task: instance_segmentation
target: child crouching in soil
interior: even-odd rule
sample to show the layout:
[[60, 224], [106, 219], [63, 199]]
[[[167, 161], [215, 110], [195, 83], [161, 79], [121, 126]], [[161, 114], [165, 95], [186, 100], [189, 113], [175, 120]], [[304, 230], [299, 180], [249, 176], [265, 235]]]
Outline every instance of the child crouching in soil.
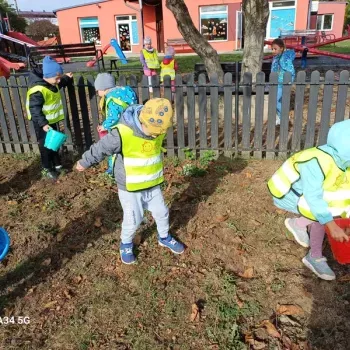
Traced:
[[126, 264], [132, 264], [136, 260], [133, 251], [133, 239], [138, 228], [142, 221], [145, 209], [150, 211], [157, 225], [159, 245], [167, 248], [176, 254], [182, 254], [184, 250], [184, 245], [173, 238], [169, 233], [169, 211], [164, 201], [160, 186], [163, 181], [162, 143], [167, 130], [172, 124], [173, 110], [171, 104], [167, 99], [159, 98], [152, 98], [144, 105], [133, 105], [125, 110], [117, 127], [90, 148], [77, 163], [76, 170], [82, 171], [91, 166], [100, 162], [107, 156], [117, 154], [117, 159], [114, 166], [114, 176], [118, 186], [119, 199], [123, 210], [123, 219], [121, 235], [120, 254], [122, 262]]
[[315, 147], [296, 153], [285, 162], [277, 171], [268, 182], [268, 187], [273, 197], [274, 203], [277, 207], [302, 216], [298, 218], [284, 220], [286, 227], [291, 232], [298, 243], [304, 247], [310, 247], [310, 251], [302, 260], [304, 264], [320, 278], [327, 280], [335, 280], [335, 274], [327, 264], [327, 260], [322, 253], [322, 249], [325, 232], [324, 226], [328, 227], [331, 236], [339, 242], [349, 241], [349, 236], [334, 222], [333, 217], [339, 217], [348, 211], [350, 199], [348, 194], [350, 190], [350, 136], [350, 119], [333, 125], [329, 132], [326, 145]]

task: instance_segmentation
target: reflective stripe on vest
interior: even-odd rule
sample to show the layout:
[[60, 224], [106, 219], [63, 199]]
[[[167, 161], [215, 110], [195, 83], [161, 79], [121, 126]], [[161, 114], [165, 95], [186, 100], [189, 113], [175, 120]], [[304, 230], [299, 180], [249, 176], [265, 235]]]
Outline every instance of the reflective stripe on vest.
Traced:
[[168, 75], [170, 76], [171, 80], [174, 80], [176, 75], [175, 68], [175, 62], [173, 59], [169, 64], [165, 64], [162, 62], [160, 66], [161, 66], [161, 72], [160, 77], [162, 83], [164, 78], [164, 77]]
[[154, 48], [153, 52], [150, 52], [145, 49], [143, 49], [142, 52], [144, 56], [147, 66], [150, 69], [158, 69], [160, 68], [158, 56], [156, 48], [155, 50]]
[[160, 184], [164, 181], [162, 156], [161, 154], [162, 144], [165, 134], [161, 135], [154, 139], [150, 140], [135, 136], [132, 129], [122, 124], [117, 125], [122, 141], [122, 152], [126, 178], [126, 189], [131, 192], [150, 188]]
[[26, 104], [27, 116], [30, 121], [32, 118], [30, 111], [29, 105], [30, 97], [33, 93], [41, 92], [44, 98], [44, 104], [42, 108], [42, 111], [49, 123], [49, 124], [53, 124], [58, 122], [64, 119], [64, 111], [62, 102], [60, 92], [54, 92], [47, 88], [43, 86], [35, 86], [28, 90], [27, 95]]
[[[338, 168], [332, 157], [328, 154], [317, 148], [312, 148], [297, 153], [288, 159], [275, 173], [268, 182], [268, 187], [272, 195], [277, 198], [282, 198], [291, 190], [293, 183], [299, 180], [300, 176], [298, 165], [313, 159], [317, 161], [324, 175], [323, 188], [323, 198], [328, 204], [330, 212], [335, 216], [341, 216], [346, 211], [350, 205], [350, 171], [344, 171]], [[303, 195], [299, 197], [298, 205], [298, 209], [301, 214], [306, 217], [315, 220], [315, 218], [310, 209]]]

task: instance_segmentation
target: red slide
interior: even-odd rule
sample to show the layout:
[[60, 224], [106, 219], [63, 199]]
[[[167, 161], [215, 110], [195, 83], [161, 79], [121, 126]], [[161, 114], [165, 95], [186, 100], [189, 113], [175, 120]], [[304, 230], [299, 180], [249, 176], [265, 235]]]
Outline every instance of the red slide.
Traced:
[[0, 76], [4, 76], [7, 80], [10, 77], [11, 69], [19, 70], [21, 68], [25, 67], [25, 64], [23, 63], [19, 63], [11, 62], [1, 57], [0, 58]]
[[[101, 52], [99, 52], [98, 57], [92, 60], [87, 62], [86, 65], [86, 66], [91, 68], [92, 67], [97, 63], [97, 60], [101, 59]], [[102, 55], [104, 55], [111, 46], [110, 44], [106, 45], [102, 50]]]
[[13, 38], [29, 44], [31, 44], [35, 46], [39, 46], [38, 43], [33, 40], [24, 34], [19, 32], [11, 31], [7, 33], [7, 35]]

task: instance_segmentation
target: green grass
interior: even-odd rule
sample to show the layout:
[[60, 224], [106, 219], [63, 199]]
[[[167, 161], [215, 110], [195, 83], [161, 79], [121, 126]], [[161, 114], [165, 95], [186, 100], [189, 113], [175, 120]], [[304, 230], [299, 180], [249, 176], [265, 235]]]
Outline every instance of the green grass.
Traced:
[[318, 48], [321, 50], [325, 51], [329, 51], [335, 53], [349, 54], [350, 56], [350, 40], [344, 40], [346, 41], [339, 42], [334, 45], [333, 44], [320, 47]]

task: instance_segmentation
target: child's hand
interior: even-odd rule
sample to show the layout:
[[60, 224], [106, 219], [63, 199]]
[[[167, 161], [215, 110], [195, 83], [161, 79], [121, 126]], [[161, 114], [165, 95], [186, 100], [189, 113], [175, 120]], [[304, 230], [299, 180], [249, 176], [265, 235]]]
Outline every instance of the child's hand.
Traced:
[[51, 127], [50, 127], [48, 123], [47, 125], [43, 126], [43, 130], [46, 132], [48, 132], [49, 131]]
[[349, 240], [349, 238], [344, 231], [344, 230], [339, 227], [335, 222], [336, 221], [332, 221], [326, 224], [326, 225], [328, 228], [333, 239], [339, 242], [344, 242], [344, 241], [348, 242]]
[[85, 170], [85, 169], [79, 162], [79, 160], [76, 165], [76, 170], [80, 172], [86, 171]]
[[100, 132], [107, 130], [101, 125], [98, 125], [97, 127], [97, 131]]
[[70, 78], [73, 78], [73, 73], [71, 72], [65, 74]]

